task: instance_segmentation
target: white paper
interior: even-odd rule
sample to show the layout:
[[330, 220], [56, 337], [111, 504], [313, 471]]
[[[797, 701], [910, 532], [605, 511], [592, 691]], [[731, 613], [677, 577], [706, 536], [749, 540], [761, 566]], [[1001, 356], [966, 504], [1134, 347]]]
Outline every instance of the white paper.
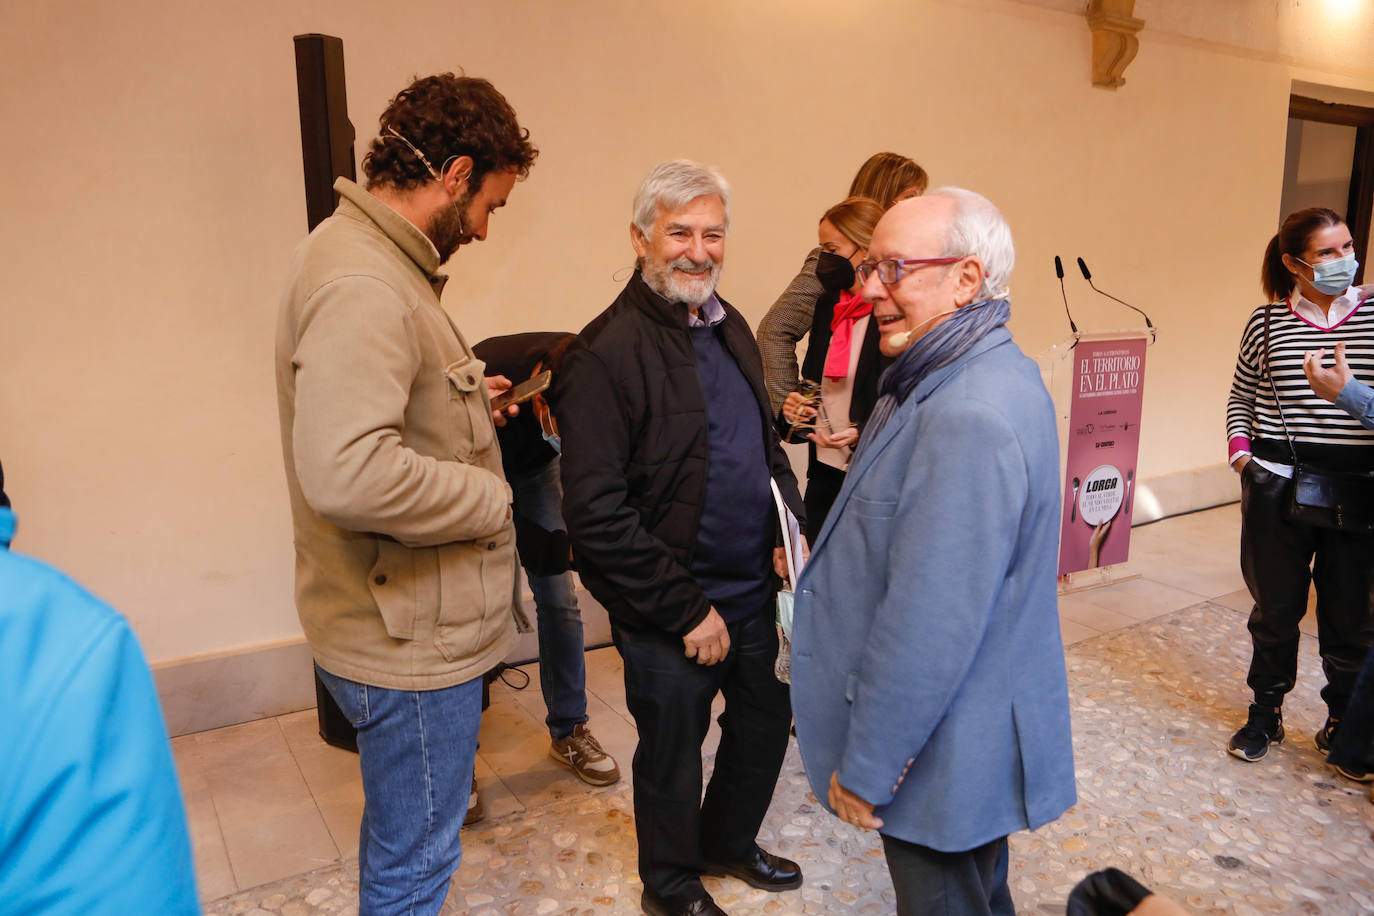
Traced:
[[794, 589], [806, 559], [803, 546], [803, 540], [798, 519], [787, 506], [775, 480], [770, 480], [780, 523], [784, 534], [784, 544], [790, 583]]

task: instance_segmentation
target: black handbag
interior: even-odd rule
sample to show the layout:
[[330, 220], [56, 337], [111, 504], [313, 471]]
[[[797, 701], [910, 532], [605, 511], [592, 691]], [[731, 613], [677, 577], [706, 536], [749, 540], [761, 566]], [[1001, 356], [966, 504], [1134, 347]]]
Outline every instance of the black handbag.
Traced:
[[1287, 426], [1281, 402], [1269, 368], [1269, 311], [1266, 307], [1264, 326], [1264, 349], [1265, 369], [1289, 446], [1294, 469], [1284, 510], [1286, 520], [1299, 524], [1360, 534], [1374, 534], [1374, 476], [1366, 473], [1319, 470], [1301, 464]]
[[1301, 465], [1295, 465], [1289, 498], [1285, 508], [1285, 517], [1290, 521], [1313, 526], [1364, 534], [1374, 534], [1374, 480], [1367, 475], [1315, 470]]

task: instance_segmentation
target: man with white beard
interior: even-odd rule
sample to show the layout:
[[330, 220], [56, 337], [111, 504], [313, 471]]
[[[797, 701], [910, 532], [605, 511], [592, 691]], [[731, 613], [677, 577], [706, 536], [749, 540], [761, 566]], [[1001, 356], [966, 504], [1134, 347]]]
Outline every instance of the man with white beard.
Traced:
[[[639, 731], [633, 778], [643, 909], [650, 914], [722, 914], [701, 883], [701, 874], [729, 875], [770, 892], [798, 888], [803, 880], [797, 863], [763, 852], [755, 842], [786, 752], [790, 714], [788, 692], [772, 673], [778, 646], [772, 615], [781, 555], [770, 480], [775, 480], [797, 516], [804, 514], [795, 479], [774, 430], [757, 347], [746, 320], [716, 295], [729, 221], [729, 187], [718, 171], [678, 159], [653, 168], [636, 193], [631, 236], [638, 268], [615, 302], [583, 330], [567, 354], [553, 397], [562, 440], [564, 511], [581, 579], [609, 612], [614, 641], [624, 661], [627, 703]], [[714, 773], [702, 800], [701, 748], [717, 691], [726, 700]]]

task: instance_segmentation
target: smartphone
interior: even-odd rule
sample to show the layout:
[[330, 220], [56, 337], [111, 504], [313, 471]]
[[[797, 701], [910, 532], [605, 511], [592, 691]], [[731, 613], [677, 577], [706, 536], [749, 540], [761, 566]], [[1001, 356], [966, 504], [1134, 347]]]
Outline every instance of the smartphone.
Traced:
[[514, 404], [522, 403], [547, 390], [551, 382], [551, 371], [545, 370], [530, 378], [516, 385], [495, 397], [491, 401], [492, 411], [502, 411]]

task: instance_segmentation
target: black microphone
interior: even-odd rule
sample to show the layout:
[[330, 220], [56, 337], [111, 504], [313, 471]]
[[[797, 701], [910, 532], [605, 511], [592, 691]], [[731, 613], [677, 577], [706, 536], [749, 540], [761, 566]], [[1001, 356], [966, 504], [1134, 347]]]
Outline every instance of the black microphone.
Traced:
[[1141, 314], [1151, 334], [1152, 341], [1156, 336], [1156, 331], [1147, 314], [1142, 310], [1126, 302], [1099, 289], [1092, 283], [1091, 274], [1082, 257], [1078, 257], [1077, 262], [1084, 277], [1094, 291]]
[[1066, 313], [1071, 329], [1075, 338], [1075, 347], [1079, 336], [1079, 332], [1073, 319], [1070, 312], [1063, 280], [1064, 278], [1064, 273], [1060, 256], [1055, 255], [1055, 265], [1056, 273], [1061, 285], [1061, 296], [1063, 299]]

